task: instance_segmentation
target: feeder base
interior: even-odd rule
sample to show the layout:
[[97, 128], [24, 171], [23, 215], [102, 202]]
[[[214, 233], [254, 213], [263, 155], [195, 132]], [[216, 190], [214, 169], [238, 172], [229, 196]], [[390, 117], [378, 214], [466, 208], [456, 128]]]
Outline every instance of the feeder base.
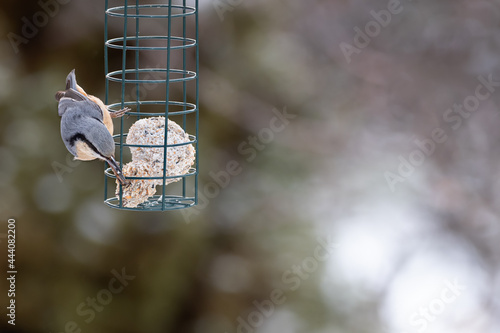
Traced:
[[105, 204], [112, 208], [127, 210], [138, 211], [160, 211], [181, 209], [190, 207], [195, 205], [195, 201], [194, 198], [170, 195], [165, 196], [164, 202], [164, 207], [162, 207], [162, 195], [154, 195], [144, 202], [135, 207], [132, 208], [120, 206], [120, 201], [118, 197], [113, 197], [105, 200]]

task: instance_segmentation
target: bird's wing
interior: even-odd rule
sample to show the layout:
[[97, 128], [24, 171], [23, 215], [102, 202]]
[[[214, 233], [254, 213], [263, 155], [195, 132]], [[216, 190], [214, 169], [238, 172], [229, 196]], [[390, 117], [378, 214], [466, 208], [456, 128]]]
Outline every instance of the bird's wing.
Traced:
[[[84, 141], [91, 148], [104, 158], [113, 155], [115, 146], [113, 138], [106, 128], [102, 121], [102, 117], [93, 116], [92, 113], [100, 114], [99, 110], [89, 112], [89, 107], [94, 108], [91, 101], [83, 101], [77, 102], [68, 99], [72, 104], [68, 105], [64, 113], [61, 118], [61, 135], [65, 144], [70, 152], [76, 156], [75, 145], [76, 141]], [[60, 100], [66, 103], [65, 99]]]
[[62, 117], [66, 112], [69, 109], [73, 107], [74, 100], [69, 98], [65, 98], [63, 95], [59, 100], [58, 107], [58, 115]]

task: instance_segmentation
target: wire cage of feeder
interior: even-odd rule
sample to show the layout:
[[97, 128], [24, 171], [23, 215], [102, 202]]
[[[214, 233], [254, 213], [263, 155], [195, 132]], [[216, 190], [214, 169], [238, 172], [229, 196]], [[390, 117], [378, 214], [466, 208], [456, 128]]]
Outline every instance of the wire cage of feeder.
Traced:
[[105, 102], [112, 111], [129, 108], [127, 114], [116, 123], [114, 136], [117, 158], [130, 185], [124, 186], [117, 183], [116, 177], [107, 164], [105, 170], [104, 202], [112, 208], [141, 211], [163, 211], [186, 208], [196, 205], [198, 201], [198, 144], [199, 110], [198, 89], [199, 85], [198, 16], [198, 0], [166, 0], [159, 4], [148, 4], [141, 1], [105, 0]]

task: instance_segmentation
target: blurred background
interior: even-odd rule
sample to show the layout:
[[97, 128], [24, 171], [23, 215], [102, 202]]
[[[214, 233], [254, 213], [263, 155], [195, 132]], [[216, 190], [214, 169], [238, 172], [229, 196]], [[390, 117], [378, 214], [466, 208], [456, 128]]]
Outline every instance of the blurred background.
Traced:
[[[104, 0], [63, 0], [20, 1], [4, 0], [0, 6], [0, 242], [2, 248], [0, 290], [0, 332], [126, 332], [247, 333], [296, 332], [331, 333], [498, 332], [500, 328], [500, 183], [500, 111], [500, 1], [294, 0], [200, 0], [200, 206], [186, 210], [161, 213], [126, 212], [109, 208], [103, 203], [102, 162], [75, 163], [60, 138], [55, 92], [63, 88], [67, 72], [76, 67], [79, 83], [90, 93], [104, 98]], [[17, 234], [16, 326], [7, 324], [7, 218], [16, 218]], [[227, 184], [218, 185], [215, 175], [234, 170]], [[39, 22], [36, 29], [23, 28], [28, 23]]]

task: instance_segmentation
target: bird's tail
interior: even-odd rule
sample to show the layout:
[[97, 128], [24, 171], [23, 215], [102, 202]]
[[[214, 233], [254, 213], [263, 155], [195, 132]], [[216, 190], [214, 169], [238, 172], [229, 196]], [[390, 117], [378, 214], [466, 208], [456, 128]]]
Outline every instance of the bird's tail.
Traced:
[[55, 96], [55, 97], [58, 102], [64, 97], [70, 98], [75, 100], [77, 101], [88, 100], [88, 97], [83, 93], [79, 91], [78, 86], [76, 81], [75, 70], [74, 68], [68, 75], [66, 79], [66, 90], [64, 91], [58, 91]]
[[68, 75], [66, 79], [66, 90], [71, 89], [77, 90], [77, 84], [76, 80], [75, 69], [73, 69]]

